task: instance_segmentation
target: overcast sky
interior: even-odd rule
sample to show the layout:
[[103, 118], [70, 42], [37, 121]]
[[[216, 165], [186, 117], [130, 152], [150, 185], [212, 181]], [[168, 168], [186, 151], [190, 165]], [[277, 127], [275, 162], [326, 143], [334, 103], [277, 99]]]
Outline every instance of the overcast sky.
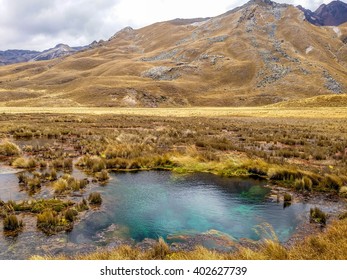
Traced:
[[[88, 44], [95, 40], [107, 39], [121, 29], [127, 26], [139, 28], [155, 22], [179, 18], [209, 17], [216, 16], [247, 2], [248, 0], [237, 1], [233, 0], [129, 0], [25, 0], [21, 1], [13, 0], [0, 0], [0, 50], [17, 49], [43, 50], [54, 46], [59, 43], [65, 43], [71, 46], [79, 46]], [[277, 2], [300, 5], [315, 11], [321, 3], [329, 3], [330, 1], [315, 0], [305, 1], [278, 0]]]

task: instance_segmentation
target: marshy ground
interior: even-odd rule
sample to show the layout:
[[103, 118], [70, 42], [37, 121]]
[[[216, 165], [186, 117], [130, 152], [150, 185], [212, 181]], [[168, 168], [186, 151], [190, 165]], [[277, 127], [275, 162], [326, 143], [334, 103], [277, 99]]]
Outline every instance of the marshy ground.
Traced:
[[[105, 183], [109, 178], [109, 170], [172, 170], [176, 172], [208, 172], [231, 177], [260, 177], [268, 181], [269, 185], [284, 187], [291, 193], [303, 200], [319, 195], [331, 202], [337, 201], [344, 206], [347, 193], [347, 128], [345, 124], [347, 117], [345, 108], [278, 109], [274, 108], [230, 108], [154, 109], [68, 108], [58, 109], [24, 108], [1, 108], [0, 123], [0, 159], [3, 165], [7, 165], [24, 171], [18, 177], [18, 183], [29, 196], [39, 192], [43, 186], [49, 188], [56, 200], [40, 199], [29, 201], [13, 201], [1, 202], [1, 215], [4, 222], [17, 234], [22, 228], [20, 214], [26, 212], [35, 215], [37, 220], [37, 228], [47, 234], [70, 230], [75, 220], [91, 207], [95, 207], [103, 201], [95, 191], [86, 199], [77, 199], [88, 185]], [[87, 178], [81, 178], [71, 173], [75, 166], [87, 173]], [[322, 224], [326, 217], [316, 217], [316, 211], [311, 221]], [[346, 221], [335, 222], [332, 227], [340, 229], [346, 226]], [[173, 258], [194, 258], [193, 255], [180, 255], [176, 253]], [[344, 258], [346, 255], [330, 254], [326, 258]], [[254, 255], [261, 259], [263, 248], [258, 248]], [[341, 233], [340, 240], [346, 244], [347, 235]], [[288, 195], [281, 193], [281, 200], [291, 200]], [[162, 258], [170, 258], [170, 252], [166, 250]], [[243, 259], [245, 251], [241, 250], [239, 256]], [[141, 253], [136, 251], [134, 256], [138, 257]], [[278, 256], [284, 258], [290, 253]], [[270, 253], [268, 259], [273, 257]]]

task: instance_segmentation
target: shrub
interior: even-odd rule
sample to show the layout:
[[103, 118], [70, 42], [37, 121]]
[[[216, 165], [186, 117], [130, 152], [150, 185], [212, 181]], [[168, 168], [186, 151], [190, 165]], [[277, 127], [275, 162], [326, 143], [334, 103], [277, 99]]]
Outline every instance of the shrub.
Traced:
[[20, 230], [23, 226], [23, 222], [18, 220], [18, 218], [14, 215], [9, 215], [4, 218], [3, 225], [4, 231], [15, 231]]
[[20, 148], [15, 144], [7, 141], [6, 141], [0, 144], [0, 155], [7, 156], [18, 156], [21, 152]]
[[88, 199], [90, 203], [90, 204], [95, 205], [101, 205], [102, 203], [102, 198], [100, 194], [101, 193], [94, 192], [90, 194], [88, 198]]
[[326, 225], [327, 216], [322, 210], [317, 207], [310, 209], [310, 222], [313, 222], [318, 223], [324, 225]]

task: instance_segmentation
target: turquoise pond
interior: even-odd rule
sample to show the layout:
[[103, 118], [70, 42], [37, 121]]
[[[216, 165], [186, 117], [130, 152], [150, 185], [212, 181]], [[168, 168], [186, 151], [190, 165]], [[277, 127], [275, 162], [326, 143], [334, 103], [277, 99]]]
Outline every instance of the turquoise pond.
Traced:
[[[271, 225], [280, 241], [287, 241], [298, 226], [304, 219], [308, 219], [308, 212], [312, 205], [300, 203], [296, 203], [288, 207], [284, 208], [282, 203], [277, 203], [269, 198], [270, 190], [264, 186], [264, 182], [251, 179], [225, 178], [209, 174], [199, 173], [187, 175], [180, 175], [169, 172], [159, 171], [150, 171], [131, 173], [113, 173], [109, 182], [106, 186], [98, 186], [90, 187], [85, 195], [92, 191], [99, 191], [102, 195], [103, 203], [100, 209], [91, 210], [80, 221], [76, 223], [71, 233], [62, 233], [49, 237], [36, 230], [36, 221], [31, 217], [24, 217], [25, 230], [15, 238], [4, 237], [0, 224], [0, 259], [24, 259], [36, 254], [73, 254], [93, 251], [101, 247], [112, 248], [124, 242], [132, 244], [149, 239], [165, 238], [169, 243], [186, 242], [186, 238], [201, 235], [207, 236], [212, 233], [229, 240], [236, 240], [246, 238], [257, 240], [261, 238], [255, 229], [260, 225], [267, 223]], [[9, 194], [0, 191], [0, 195], [7, 197], [14, 196], [16, 189], [16, 175], [4, 172], [0, 176], [0, 182], [13, 185]], [[224, 244], [204, 241], [199, 242], [206, 246], [214, 248], [222, 248]], [[24, 194], [17, 194], [17, 199], [24, 199]]]
[[121, 225], [120, 234], [138, 241], [148, 238], [168, 237], [175, 235], [205, 233], [212, 230], [226, 234], [234, 239], [247, 238], [256, 240], [260, 238], [254, 228], [265, 223], [270, 224], [281, 241], [286, 241], [291, 235], [297, 226], [309, 210], [309, 205], [299, 203], [283, 209], [283, 204], [279, 204], [268, 199], [269, 189], [264, 187], [261, 181], [249, 179], [238, 179], [224, 178], [209, 174], [176, 175], [169, 172], [151, 172], [125, 173], [117, 173], [106, 187], [99, 190], [102, 194], [103, 200], [102, 211], [95, 212], [76, 226], [70, 236], [71, 242], [87, 242], [95, 239], [95, 233], [103, 230], [112, 225]]

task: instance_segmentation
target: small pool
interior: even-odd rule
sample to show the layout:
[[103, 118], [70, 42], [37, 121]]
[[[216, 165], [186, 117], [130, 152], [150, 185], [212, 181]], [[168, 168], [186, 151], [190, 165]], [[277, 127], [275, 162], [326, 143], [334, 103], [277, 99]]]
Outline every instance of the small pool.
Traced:
[[247, 238], [256, 240], [260, 238], [254, 227], [267, 223], [272, 226], [280, 241], [286, 241], [291, 235], [299, 223], [309, 210], [309, 205], [297, 203], [287, 208], [268, 199], [269, 189], [264, 187], [263, 181], [248, 179], [223, 178], [218, 176], [202, 173], [182, 176], [167, 172], [152, 172], [124, 173], [118, 173], [112, 176], [110, 183], [104, 188], [100, 189], [103, 197], [103, 203], [102, 210], [91, 214], [89, 218], [78, 224], [70, 235], [70, 240], [74, 242], [86, 242], [95, 240], [95, 233], [106, 229], [112, 225], [121, 225], [120, 235], [139, 241], [148, 238], [169, 237], [173, 235], [198, 234], [214, 231], [224, 233], [234, 239]]
[[[91, 191], [99, 191], [102, 195], [103, 203], [100, 209], [91, 210], [78, 222], [70, 233], [62, 233], [49, 237], [36, 230], [36, 218], [29, 215], [24, 215], [25, 230], [15, 238], [5, 237], [2, 231], [2, 224], [0, 220], [0, 259], [26, 259], [33, 255], [42, 255], [49, 254], [54, 255], [63, 253], [69, 255], [93, 251], [101, 247], [111, 248], [126, 243], [132, 244], [162, 237], [169, 243], [182, 244], [198, 236], [204, 236], [204, 239], [195, 239], [198, 243], [211, 248], [223, 249], [229, 241], [233, 242], [245, 238], [256, 240], [262, 238], [256, 230], [259, 225], [267, 224], [272, 227], [280, 241], [286, 241], [293, 233], [302, 220], [307, 218], [311, 204], [297, 203], [285, 208], [280, 204], [268, 199], [269, 189], [264, 186], [264, 182], [258, 180], [248, 179], [227, 178], [201, 173], [186, 175], [178, 175], [171, 172], [153, 171], [131, 173], [112, 173], [110, 182], [105, 186], [96, 186], [89, 189], [85, 196]], [[24, 199], [24, 194], [18, 193], [18, 182], [15, 174], [3, 171], [0, 177], [1, 184], [7, 188], [5, 192], [0, 192], [2, 199]], [[217, 243], [213, 238], [209, 240], [210, 236], [219, 238]], [[219, 243], [221, 239], [226, 242]]]

